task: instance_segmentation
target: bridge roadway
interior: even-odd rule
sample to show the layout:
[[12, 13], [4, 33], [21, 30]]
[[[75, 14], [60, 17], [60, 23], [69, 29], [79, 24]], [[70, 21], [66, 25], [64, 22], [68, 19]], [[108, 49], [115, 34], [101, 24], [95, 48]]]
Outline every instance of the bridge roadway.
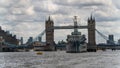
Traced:
[[97, 48], [100, 49], [118, 49], [119, 50], [120, 49], [120, 45], [114, 44], [113, 45], [107, 44], [97, 44]]

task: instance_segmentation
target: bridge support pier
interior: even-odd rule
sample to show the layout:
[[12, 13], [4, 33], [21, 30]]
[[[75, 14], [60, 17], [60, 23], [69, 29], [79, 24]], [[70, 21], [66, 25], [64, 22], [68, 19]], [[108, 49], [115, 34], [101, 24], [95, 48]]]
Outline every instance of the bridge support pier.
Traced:
[[55, 49], [54, 36], [54, 31], [53, 26], [54, 28], [54, 22], [50, 19], [50, 15], [49, 18], [46, 22], [45, 24], [46, 30], [46, 45], [44, 49], [46, 51], [54, 51]]
[[95, 36], [95, 20], [96, 19], [92, 18], [92, 14], [90, 18], [88, 18], [88, 42], [87, 51], [90, 52], [96, 52], [97, 48], [96, 43], [95, 39], [96, 41]]

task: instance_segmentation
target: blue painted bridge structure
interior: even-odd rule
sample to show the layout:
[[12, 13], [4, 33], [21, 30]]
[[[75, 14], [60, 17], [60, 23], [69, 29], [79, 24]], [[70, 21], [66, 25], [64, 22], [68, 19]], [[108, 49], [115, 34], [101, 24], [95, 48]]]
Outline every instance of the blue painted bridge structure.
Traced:
[[0, 47], [0, 51], [3, 52], [14, 52], [19, 50], [17, 49], [28, 49], [32, 48], [28, 45], [19, 45], [11, 44], [7, 42], [3, 42]]
[[120, 50], [120, 45], [118, 44], [104, 44], [100, 43], [102, 44], [97, 44], [97, 49], [103, 49], [101, 50], [109, 49], [116, 50]]
[[[17, 45], [6, 43], [5, 42], [3, 47], [0, 48], [4, 49], [1, 51], [5, 52], [3, 51], [7, 52], [16, 51], [19, 49], [28, 49], [33, 48], [31, 46], [27, 45]], [[114, 50], [120, 50], [120, 45], [116, 44], [111, 44], [99, 43], [101, 44], [97, 44], [97, 49], [100, 50], [98, 49], [103, 50], [109, 49]], [[66, 45], [56, 45], [56, 48], [61, 50], [65, 50], [66, 49]]]

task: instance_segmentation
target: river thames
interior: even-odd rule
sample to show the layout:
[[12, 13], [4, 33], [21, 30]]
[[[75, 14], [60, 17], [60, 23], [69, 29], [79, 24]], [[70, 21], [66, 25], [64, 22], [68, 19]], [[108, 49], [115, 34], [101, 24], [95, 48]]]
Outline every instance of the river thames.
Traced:
[[49, 52], [43, 52], [43, 54], [41, 55], [37, 55], [36, 52], [1, 52], [0, 55], [0, 68], [120, 68], [120, 51], [113, 51], [110, 50], [106, 51], [100, 51], [94, 52], [78, 53], [66, 53], [65, 51]]

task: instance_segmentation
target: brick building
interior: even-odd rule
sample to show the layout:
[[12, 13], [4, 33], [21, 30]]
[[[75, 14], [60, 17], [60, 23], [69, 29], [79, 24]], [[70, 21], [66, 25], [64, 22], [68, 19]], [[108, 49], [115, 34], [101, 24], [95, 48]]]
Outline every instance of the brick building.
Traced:
[[11, 34], [7, 31], [2, 30], [1, 26], [0, 29], [0, 35], [4, 40], [6, 42], [10, 44], [13, 44], [18, 45], [19, 43], [19, 41], [20, 40], [16, 39], [16, 35], [13, 35]]

